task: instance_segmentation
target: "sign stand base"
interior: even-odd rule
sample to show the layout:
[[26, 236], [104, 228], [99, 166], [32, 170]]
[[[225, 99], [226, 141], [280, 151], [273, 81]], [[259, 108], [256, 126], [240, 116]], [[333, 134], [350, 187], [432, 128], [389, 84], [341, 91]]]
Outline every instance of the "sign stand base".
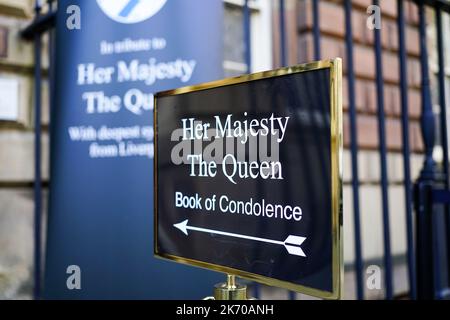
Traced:
[[205, 300], [254, 300], [247, 298], [247, 286], [236, 283], [236, 276], [227, 274], [227, 282], [217, 284], [214, 288], [214, 296], [205, 298]]

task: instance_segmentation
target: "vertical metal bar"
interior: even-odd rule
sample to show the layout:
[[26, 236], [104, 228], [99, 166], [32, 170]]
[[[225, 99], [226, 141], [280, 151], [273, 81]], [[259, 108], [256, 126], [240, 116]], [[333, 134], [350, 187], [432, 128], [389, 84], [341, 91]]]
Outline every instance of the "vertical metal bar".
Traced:
[[[34, 211], [34, 299], [39, 300], [41, 297], [41, 219], [42, 202], [41, 177], [41, 33], [36, 33], [34, 37], [34, 74], [35, 78], [34, 97], [35, 109], [34, 116], [35, 142], [34, 149], [35, 153], [34, 166], [35, 175], [34, 188], [34, 200], [35, 204]], [[36, 1], [35, 6], [35, 14], [36, 18], [40, 15], [41, 7], [39, 1]]]
[[416, 290], [416, 274], [415, 261], [414, 242], [412, 202], [412, 194], [411, 171], [410, 165], [409, 120], [408, 94], [407, 61], [405, 30], [405, 21], [403, 0], [397, 0], [397, 12], [398, 18], [397, 22], [398, 30], [399, 52], [400, 70], [399, 69], [400, 77], [401, 107], [402, 137], [402, 144], [404, 175], [405, 204], [406, 214], [407, 248], [408, 264], [408, 276], [410, 292], [410, 299], [417, 299]]
[[261, 297], [261, 289], [260, 284], [255, 282], [253, 285], [253, 294], [254, 298], [259, 300]]
[[[285, 0], [279, 0], [279, 17], [280, 39], [280, 56], [281, 54], [280, 61], [282, 67], [283, 67], [287, 65], [287, 48], [286, 31], [285, 10]], [[296, 298], [296, 293], [289, 290], [288, 295], [290, 300], [295, 300]]]
[[[387, 162], [387, 153], [386, 140], [385, 121], [383, 71], [382, 56], [381, 33], [380, 29], [375, 28], [375, 48], [376, 70], [377, 103], [378, 107], [378, 126], [379, 148], [380, 155], [381, 175], [382, 200], [383, 218], [384, 226], [383, 230], [384, 246], [384, 258], [385, 276], [386, 298], [389, 300], [393, 298], [392, 268], [392, 264], [390, 240], [389, 204], [388, 191]], [[379, 0], [374, 0], [372, 4], [379, 6]]]
[[[251, 45], [251, 10], [249, 6], [249, 0], [245, 0], [243, 7], [243, 21], [244, 39], [245, 49], [244, 58], [246, 65], [247, 69], [246, 73], [248, 74], [251, 73], [252, 67], [252, 61], [251, 56], [252, 52]], [[253, 294], [256, 299], [260, 299], [260, 285], [256, 281], [253, 285]]]
[[317, 61], [321, 59], [321, 55], [320, 34], [320, 29], [319, 8], [319, 0], [312, 0], [313, 20], [313, 28], [314, 48], [314, 59]]
[[[448, 139], [446, 98], [445, 83], [445, 70], [444, 47], [444, 43], [442, 25], [442, 9], [439, 5], [435, 7], [436, 15], [436, 21], [437, 35], [438, 49], [439, 71], [438, 76], [439, 80], [439, 93], [440, 115], [440, 126], [441, 138], [443, 153], [443, 172], [445, 189], [449, 190], [450, 186], [449, 175], [449, 160]], [[445, 204], [445, 219], [446, 225], [447, 247], [447, 270], [448, 280], [450, 283], [450, 207]]]
[[351, 0], [344, 0], [345, 12], [345, 29], [346, 34], [345, 38], [346, 44], [348, 89], [349, 104], [350, 140], [351, 147], [352, 171], [353, 208], [354, 220], [355, 269], [356, 283], [356, 291], [358, 300], [364, 299], [363, 274], [363, 264], [361, 240], [360, 204], [359, 182], [358, 163], [358, 141], [357, 120], [357, 115], [355, 97], [355, 86], [354, 63], [353, 48], [352, 15], [352, 4]]
[[433, 153], [435, 142], [435, 121], [432, 106], [430, 87], [429, 69], [428, 62], [427, 36], [426, 29], [426, 18], [425, 7], [423, 3], [419, 1], [418, 5], [419, 11], [419, 23], [420, 45], [421, 75], [422, 87], [421, 85], [422, 105], [422, 110], [421, 121], [425, 150], [425, 158], [424, 167], [422, 171], [422, 177], [434, 181], [436, 174], [436, 164], [433, 158]]
[[290, 291], [288, 293], [289, 300], [295, 300], [297, 299], [297, 295], [296, 292]]
[[435, 265], [433, 252], [434, 248], [433, 243], [433, 221], [432, 216], [433, 206], [431, 196], [436, 178], [436, 165], [433, 158], [433, 151], [435, 143], [435, 122], [431, 99], [428, 60], [425, 8], [423, 2], [418, 2], [419, 16], [420, 52], [422, 85], [421, 86], [422, 103], [421, 118], [421, 128], [425, 151], [423, 168], [415, 188], [415, 197], [417, 240], [417, 254], [416, 258], [417, 270], [417, 291], [418, 299], [433, 299], [435, 295], [434, 289], [435, 285], [434, 280]]
[[440, 299], [440, 292], [442, 291], [441, 276], [440, 255], [441, 247], [440, 249], [441, 241], [439, 234], [441, 233], [435, 232], [440, 229], [440, 224], [442, 223], [437, 215], [434, 214], [434, 200], [431, 198], [429, 206], [430, 213], [432, 213], [431, 219], [432, 227], [432, 245], [433, 243], [432, 252], [433, 266], [434, 280], [433, 278], [434, 284], [434, 299]]
[[279, 11], [280, 43], [280, 52], [281, 56], [280, 61], [282, 67], [286, 66], [287, 64], [287, 48], [286, 31], [285, 10], [285, 0], [279, 0]]
[[432, 223], [432, 202], [431, 195], [433, 187], [433, 183], [432, 180], [424, 180], [423, 171], [415, 188], [415, 199], [417, 240], [416, 244], [417, 250], [416, 258], [417, 274], [417, 298], [421, 300], [427, 300], [434, 299], [434, 290], [435, 286], [434, 281], [434, 265]]
[[[55, 30], [50, 28], [49, 33], [49, 52], [48, 50], [49, 56], [49, 113], [51, 113], [54, 108], [55, 85], [55, 80], [54, 82], [55, 76]], [[49, 13], [54, 11], [55, 7], [55, 0], [47, 0]]]
[[251, 11], [249, 5], [249, 0], [245, 0], [243, 8], [243, 21], [244, 31], [245, 53], [245, 62], [247, 66], [247, 73], [251, 73], [252, 68], [251, 49]]

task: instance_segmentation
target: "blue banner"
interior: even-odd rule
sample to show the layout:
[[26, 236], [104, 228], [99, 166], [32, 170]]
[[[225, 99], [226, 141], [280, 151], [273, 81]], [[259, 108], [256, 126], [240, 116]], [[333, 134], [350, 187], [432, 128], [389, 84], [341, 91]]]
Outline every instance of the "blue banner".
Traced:
[[222, 78], [222, 48], [223, 2], [219, 0], [96, 0], [74, 1], [60, 0], [58, 4], [56, 47], [56, 100], [51, 119], [51, 171], [44, 297], [50, 299], [199, 299], [212, 293], [213, 285], [223, 279], [219, 274], [156, 259], [153, 254], [153, 94], [159, 91]]

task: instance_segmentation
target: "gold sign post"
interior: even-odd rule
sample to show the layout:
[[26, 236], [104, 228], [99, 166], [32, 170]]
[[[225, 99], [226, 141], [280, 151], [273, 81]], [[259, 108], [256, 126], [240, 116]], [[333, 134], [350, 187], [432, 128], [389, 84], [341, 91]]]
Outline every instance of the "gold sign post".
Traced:
[[208, 297], [203, 300], [212, 300], [231, 301], [256, 300], [253, 298], [248, 298], [247, 293], [247, 286], [236, 283], [236, 276], [228, 274], [227, 277], [227, 282], [217, 284], [214, 288], [214, 296]]
[[227, 274], [227, 282], [223, 283], [217, 284], [214, 289], [214, 300], [247, 300], [247, 286], [236, 283], [235, 275], [231, 275]]

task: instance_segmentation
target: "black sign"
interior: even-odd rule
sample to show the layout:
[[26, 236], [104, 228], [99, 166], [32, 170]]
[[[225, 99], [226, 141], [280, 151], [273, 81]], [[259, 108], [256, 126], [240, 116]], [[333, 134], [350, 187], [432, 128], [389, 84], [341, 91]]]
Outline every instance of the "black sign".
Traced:
[[336, 59], [235, 78], [157, 94], [155, 112], [155, 255], [176, 261], [241, 276], [261, 282], [325, 298], [340, 298], [342, 261], [341, 242], [341, 177], [340, 164], [342, 136], [341, 72], [341, 59]]

